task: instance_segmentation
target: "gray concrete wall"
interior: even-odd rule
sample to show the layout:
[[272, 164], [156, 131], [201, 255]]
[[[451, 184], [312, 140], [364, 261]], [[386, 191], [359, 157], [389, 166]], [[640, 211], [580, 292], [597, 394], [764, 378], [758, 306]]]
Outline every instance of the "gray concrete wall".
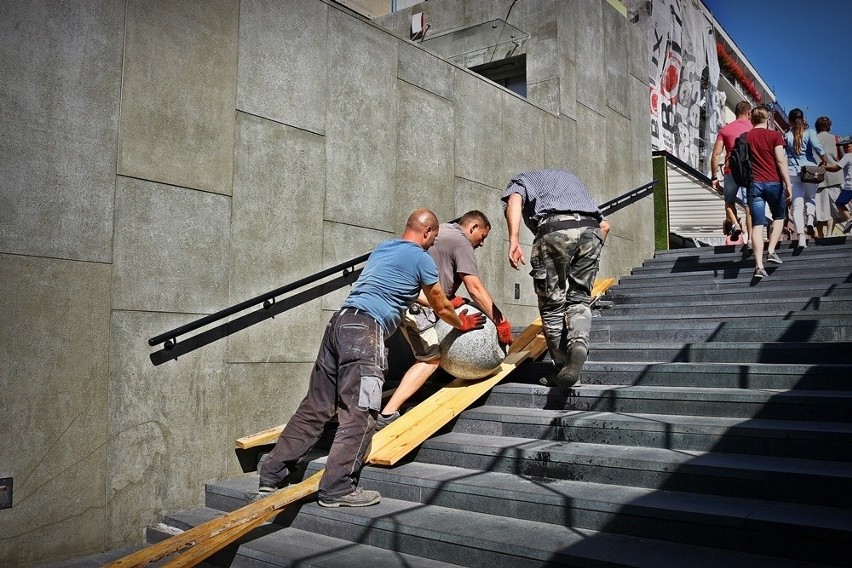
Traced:
[[[146, 338], [370, 250], [380, 240], [398, 235], [410, 210], [427, 205], [446, 221], [474, 207], [488, 213], [494, 226], [487, 245], [478, 252], [484, 280], [513, 323], [521, 326], [537, 315], [529, 275], [509, 268], [499, 196], [510, 176], [520, 170], [546, 166], [575, 168], [601, 202], [651, 179], [650, 153], [643, 39], [603, 0], [528, 0], [516, 5], [509, 22], [534, 34], [528, 45], [529, 99], [524, 99], [468, 71], [448, 64], [407, 40], [408, 11], [372, 23], [327, 0], [103, 1], [70, 3], [12, 0], [0, 7], [0, 126], [0, 371], [0, 476], [14, 476], [14, 507], [0, 511], [0, 565], [32, 565], [142, 542], [144, 525], [158, 522], [165, 512], [202, 503], [203, 481], [238, 474], [233, 439], [287, 420], [302, 397], [324, 323], [346, 294], [343, 289], [165, 364], [153, 367]], [[653, 253], [651, 204], [649, 199], [613, 216], [601, 276], [624, 274]], [[504, 17], [511, 0], [432, 0], [420, 6], [437, 30]]]

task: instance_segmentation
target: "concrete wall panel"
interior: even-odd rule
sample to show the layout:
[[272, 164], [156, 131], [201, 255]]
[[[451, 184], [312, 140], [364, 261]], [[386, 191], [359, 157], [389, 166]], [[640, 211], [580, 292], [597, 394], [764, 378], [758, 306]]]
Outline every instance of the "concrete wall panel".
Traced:
[[569, 13], [575, 18], [576, 48], [576, 96], [577, 102], [599, 113], [603, 114], [606, 101], [606, 75], [604, 71], [607, 65], [604, 41], [604, 21], [603, 14], [604, 10], [612, 10], [605, 2], [576, 0], [570, 0], [574, 10]]
[[528, 84], [527, 98], [529, 102], [553, 114], [558, 114], [560, 110], [560, 82], [558, 78], [554, 78], [549, 80]]
[[114, 309], [126, 309], [197, 313], [212, 313], [228, 306], [228, 252], [230, 209], [230, 197], [147, 182], [141, 180], [119, 177], [117, 181], [112, 303]]
[[387, 230], [396, 218], [396, 205], [388, 196], [393, 194], [396, 181], [397, 129], [397, 45], [400, 41], [384, 31], [367, 25], [337, 10], [331, 10], [329, 16], [329, 75], [335, 79], [329, 83], [327, 130], [327, 186], [325, 220]]
[[454, 158], [452, 144], [447, 143], [454, 138], [454, 109], [451, 102], [401, 81], [398, 86], [399, 98], [398, 121], [399, 132], [396, 188], [392, 195], [395, 207], [391, 228], [402, 227], [413, 210], [426, 206], [435, 213], [440, 221], [447, 221], [454, 218], [453, 198], [454, 194]]
[[617, 11], [605, 5], [603, 11], [603, 36], [606, 77], [605, 78], [606, 100], [607, 106], [624, 116], [629, 116], [628, 92], [630, 87], [631, 76], [629, 72], [628, 49], [630, 45], [628, 27], [638, 27], [629, 24], [625, 18]]
[[[230, 305], [247, 300], [305, 277], [322, 269], [322, 220], [325, 191], [325, 148], [324, 137], [239, 112], [237, 119], [230, 247]], [[279, 316], [232, 335], [229, 339], [229, 360], [234, 362], [281, 361], [304, 361], [313, 359], [322, 329], [318, 299], [285, 312]]]
[[580, 155], [587, 155], [577, 148], [577, 122], [569, 117], [544, 116], [545, 156], [544, 167], [561, 168], [577, 171]]
[[0, 563], [7, 566], [32, 566], [47, 558], [61, 558], [70, 542], [80, 551], [98, 551], [104, 544], [108, 528], [105, 523], [105, 446], [108, 436], [106, 426], [109, 335], [109, 265], [7, 255], [0, 255], [0, 362], [0, 475], [13, 477], [14, 491], [13, 507], [0, 513]]
[[616, 196], [615, 189], [607, 187], [607, 170], [611, 167], [620, 167], [616, 164], [610, 164], [605, 154], [607, 134], [605, 117], [597, 112], [581, 104], [577, 104], [577, 119], [576, 140], [578, 155], [578, 163], [575, 172], [591, 190], [594, 197], [599, 203]]
[[648, 38], [641, 25], [631, 24], [627, 26], [628, 58], [628, 72], [638, 79], [647, 83], [649, 77], [650, 69]]
[[577, 92], [577, 29], [578, 23], [576, 15], [577, 6], [575, 2], [563, 0], [557, 3], [556, 9], [557, 29], [558, 69], [560, 96], [560, 113], [576, 120]]
[[649, 91], [647, 79], [640, 79], [634, 78], [630, 83], [631, 125], [630, 137], [632, 142], [633, 171], [638, 185], [653, 180], [652, 166], [649, 101]]
[[[526, 72], [528, 84], [536, 84], [552, 80], [558, 77], [558, 23], [554, 16], [557, 10], [556, 0], [535, 0], [524, 2], [518, 2], [513, 6], [508, 23], [531, 35], [526, 45], [527, 59], [527, 68]], [[505, 12], [498, 16], [504, 18]]]
[[503, 92], [484, 80], [471, 73], [455, 69], [455, 116], [456, 120], [455, 157], [455, 174], [460, 177], [493, 187], [499, 187], [501, 183], [505, 183], [502, 164], [503, 121], [501, 100]]
[[237, 87], [237, 109], [320, 134], [325, 132], [327, 81], [328, 6], [320, 2], [305, 2], [301, 0], [243, 0], [240, 5], [239, 65]]
[[621, 195], [634, 188], [637, 184], [634, 180], [634, 173], [632, 169], [633, 146], [631, 137], [626, 134], [630, 132], [630, 121], [613, 109], [607, 108], [606, 123], [606, 142], [605, 155], [611, 157], [618, 157], [622, 159], [609, 161], [606, 173], [607, 199]]
[[503, 152], [504, 178], [498, 186], [505, 187], [506, 183], [516, 174], [521, 171], [537, 169], [543, 167], [545, 151], [544, 128], [545, 116], [551, 116], [535, 106], [510, 93], [502, 92], [503, 112]]
[[[306, 394], [310, 375], [314, 365], [312, 357], [311, 363], [270, 363], [232, 364], [228, 366], [227, 399], [229, 420], [227, 440], [232, 440], [278, 425], [286, 423]], [[320, 341], [316, 340], [313, 350], [318, 351]]]
[[33, 2], [3, 2], [0, 18], [0, 106], [3, 110], [0, 120], [0, 172], [0, 252], [100, 262], [111, 261], [112, 215], [123, 32], [124, 2], [107, 0], [77, 3]]
[[183, 356], [176, 360], [154, 368], [147, 356], [147, 350], [139, 348], [145, 338], [186, 322], [189, 314], [155, 314], [140, 312], [112, 311], [111, 335], [107, 462], [107, 521], [110, 527], [109, 547], [141, 542], [145, 525], [160, 522], [167, 511], [198, 506], [203, 503], [203, 480], [236, 474], [239, 469], [233, 457], [233, 441], [229, 436], [227, 405], [227, 369], [224, 364], [224, 342], [217, 342]]
[[402, 80], [441, 97], [452, 100], [453, 96], [453, 80], [452, 67], [436, 56], [431, 54], [425, 50], [405, 42], [399, 42], [399, 59], [398, 76]]
[[118, 164], [118, 174], [230, 195], [231, 191], [239, 4], [234, 0], [195, 0], [183, 2], [128, 0]]

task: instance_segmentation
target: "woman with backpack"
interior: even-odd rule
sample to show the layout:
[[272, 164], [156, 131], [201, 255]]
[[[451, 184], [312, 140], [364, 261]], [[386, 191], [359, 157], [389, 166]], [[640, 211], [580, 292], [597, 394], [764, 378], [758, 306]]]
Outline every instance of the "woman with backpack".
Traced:
[[790, 128], [785, 136], [786, 146], [786, 155], [789, 175], [792, 182], [793, 204], [792, 210], [793, 220], [798, 238], [797, 246], [801, 249], [806, 247], [807, 234], [814, 235], [814, 227], [816, 208], [815, 200], [818, 184], [802, 182], [800, 173], [803, 166], [825, 165], [825, 153], [816, 133], [813, 129], [809, 129], [801, 109], [795, 108], [788, 113]]
[[767, 204], [773, 217], [767, 249], [767, 262], [781, 265], [782, 261], [775, 251], [781, 235], [787, 211], [787, 204], [793, 197], [784, 140], [780, 132], [767, 127], [772, 113], [766, 105], [761, 105], [752, 110], [751, 119], [754, 128], [745, 135], [749, 150], [753, 180], [748, 189], [748, 203], [751, 213], [753, 226], [751, 240], [756, 264], [754, 278], [758, 279], [769, 276], [764, 267], [763, 251], [764, 245], [764, 226], [768, 224], [765, 211]]

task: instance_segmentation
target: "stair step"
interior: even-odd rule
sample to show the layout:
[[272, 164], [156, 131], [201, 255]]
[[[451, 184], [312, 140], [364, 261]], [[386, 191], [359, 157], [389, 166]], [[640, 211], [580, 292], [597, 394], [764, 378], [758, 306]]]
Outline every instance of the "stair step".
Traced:
[[671, 320], [676, 320], [681, 316], [689, 316], [700, 315], [708, 317], [725, 317], [729, 315], [744, 315], [785, 317], [789, 312], [811, 312], [812, 317], [817, 318], [823, 311], [831, 313], [842, 312], [847, 314], [852, 313], [852, 297], [777, 298], [773, 296], [755, 298], [745, 302], [721, 302], [717, 299], [711, 300], [694, 300], [688, 305], [676, 302], [668, 301], [637, 303], [615, 303], [610, 310], [606, 310], [607, 314], [628, 315], [654, 313], [662, 315], [668, 315]]
[[503, 472], [532, 477], [575, 480], [617, 485], [628, 485], [653, 489], [689, 492], [826, 506], [852, 507], [852, 494], [848, 490], [852, 476], [852, 467], [850, 463], [736, 454], [542, 440], [501, 436], [485, 436], [452, 432], [439, 435], [425, 442], [417, 454], [416, 460], [471, 469]]
[[[692, 299], [705, 300], [715, 300], [719, 302], [730, 302], [739, 300], [750, 301], [754, 296], [755, 289], [751, 286], [739, 287], [726, 287], [714, 286], [712, 290], [708, 290], [703, 287], [685, 287], [673, 289], [669, 288], [663, 289], [659, 287], [629, 286], [625, 284], [619, 284], [607, 291], [604, 297], [616, 303], [635, 301], [644, 301], [673, 300], [679, 298], [690, 303]], [[844, 283], [830, 285], [823, 288], [815, 288], [811, 282], [806, 280], [802, 281], [788, 282], [778, 279], [774, 280], [770, 279], [760, 283], [760, 292], [774, 291], [783, 292], [785, 297], [791, 298], [820, 296], [825, 297], [852, 297], [852, 284]]]
[[702, 292], [711, 291], [717, 288], [756, 288], [760, 290], [762, 285], [771, 283], [773, 278], [779, 282], [811, 282], [815, 291], [821, 291], [835, 284], [847, 284], [851, 282], [848, 269], [843, 273], [825, 272], [816, 268], [798, 271], [794, 273], [776, 274], [777, 269], [770, 267], [766, 267], [769, 277], [758, 281], [753, 280], [754, 267], [736, 267], [714, 273], [676, 273], [640, 274], [623, 276], [619, 281], [619, 285], [642, 287], [671, 288], [687, 287]]
[[829, 563], [844, 557], [852, 541], [852, 513], [844, 509], [763, 501], [745, 498], [733, 498], [568, 480], [547, 480], [504, 473], [486, 472], [449, 466], [415, 462], [390, 469], [367, 467], [362, 474], [363, 483], [381, 492], [383, 497], [563, 526], [568, 518], [572, 527], [647, 538], [660, 538], [694, 545], [711, 546], [760, 554], [782, 554], [789, 557]]
[[[358, 565], [406, 568], [451, 568], [459, 565], [404, 553], [318, 533], [267, 523], [236, 543], [213, 555], [205, 565], [228, 566], [234, 568], [256, 568], [260, 566], [313, 566], [327, 568], [350, 568]], [[221, 515], [223, 511], [207, 508], [177, 512], [167, 517], [168, 526], [149, 528], [149, 539], [152, 543], [170, 534], [169, 527], [184, 530]]]
[[705, 343], [618, 343], [612, 342], [593, 345], [589, 352], [589, 361], [674, 362], [737, 362], [791, 364], [852, 364], [852, 342], [813, 342], [804, 343], [759, 342]]
[[[583, 386], [599, 385], [689, 387], [736, 389], [801, 390], [852, 390], [852, 365], [782, 365], [758, 363], [753, 364], [733, 363], [691, 363], [599, 362], [589, 361], [584, 365], [581, 377]], [[551, 373], [553, 368], [549, 360], [525, 364], [511, 375], [513, 381], [535, 382]]]
[[584, 384], [564, 394], [558, 389], [537, 384], [515, 383], [504, 383], [497, 386], [483, 398], [483, 404], [524, 408], [631, 413], [664, 414], [675, 412], [682, 415], [797, 420], [811, 420], [823, 422], [848, 422], [852, 405], [852, 391], [802, 390], [751, 390], [735, 388], [672, 387], [656, 386], [594, 385]]
[[[593, 346], [605, 342], [647, 342], [651, 341], [688, 343], [703, 342], [774, 342], [787, 343], [813, 341], [823, 342], [852, 341], [852, 314], [848, 320], [780, 320], [776, 317], [758, 317], [738, 318], [727, 321], [697, 320], [682, 321], [678, 319], [666, 323], [663, 328], [658, 321], [649, 320], [643, 317], [630, 320], [625, 319], [615, 322], [606, 317], [596, 318], [593, 323], [590, 337]], [[618, 313], [615, 309], [606, 313]]]
[[622, 566], [626, 567], [715, 566], [802, 566], [801, 561], [790, 561], [771, 557], [597, 531], [448, 508], [434, 505], [425, 505], [385, 498], [382, 503], [374, 507], [330, 511], [307, 504], [295, 524], [305, 531], [340, 535], [351, 540], [366, 540], [377, 545], [401, 551], [417, 550], [417, 554], [445, 561], [455, 561], [467, 566], [508, 566], [521, 568], [547, 566]]
[[[852, 247], [852, 239], [843, 236], [809, 241], [808, 246], [804, 251], [798, 251], [793, 242], [780, 242], [776, 250], [781, 255], [790, 255], [796, 258], [807, 258], [814, 255], [821, 254], [843, 255], [848, 256]], [[747, 245], [718, 245], [720, 246], [702, 247], [683, 249], [656, 250], [652, 260], [674, 259], [681, 256], [718, 257], [726, 255], [741, 255], [747, 249]], [[837, 259], [836, 255], [831, 258]]]
[[483, 435], [602, 444], [629, 445], [677, 450], [714, 451], [726, 453], [759, 454], [772, 456], [844, 461], [852, 461], [852, 427], [849, 423], [753, 419], [650, 414], [549, 410], [486, 405], [464, 411], [454, 425], [453, 432]]

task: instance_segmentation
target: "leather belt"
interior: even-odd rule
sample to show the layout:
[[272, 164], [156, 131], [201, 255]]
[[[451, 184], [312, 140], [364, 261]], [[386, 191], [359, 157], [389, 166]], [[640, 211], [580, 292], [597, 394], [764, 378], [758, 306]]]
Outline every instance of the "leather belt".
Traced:
[[556, 231], [575, 228], [599, 228], [600, 224], [598, 220], [588, 217], [581, 217], [579, 218], [558, 220], [544, 223], [541, 223], [538, 228], [537, 237]]

